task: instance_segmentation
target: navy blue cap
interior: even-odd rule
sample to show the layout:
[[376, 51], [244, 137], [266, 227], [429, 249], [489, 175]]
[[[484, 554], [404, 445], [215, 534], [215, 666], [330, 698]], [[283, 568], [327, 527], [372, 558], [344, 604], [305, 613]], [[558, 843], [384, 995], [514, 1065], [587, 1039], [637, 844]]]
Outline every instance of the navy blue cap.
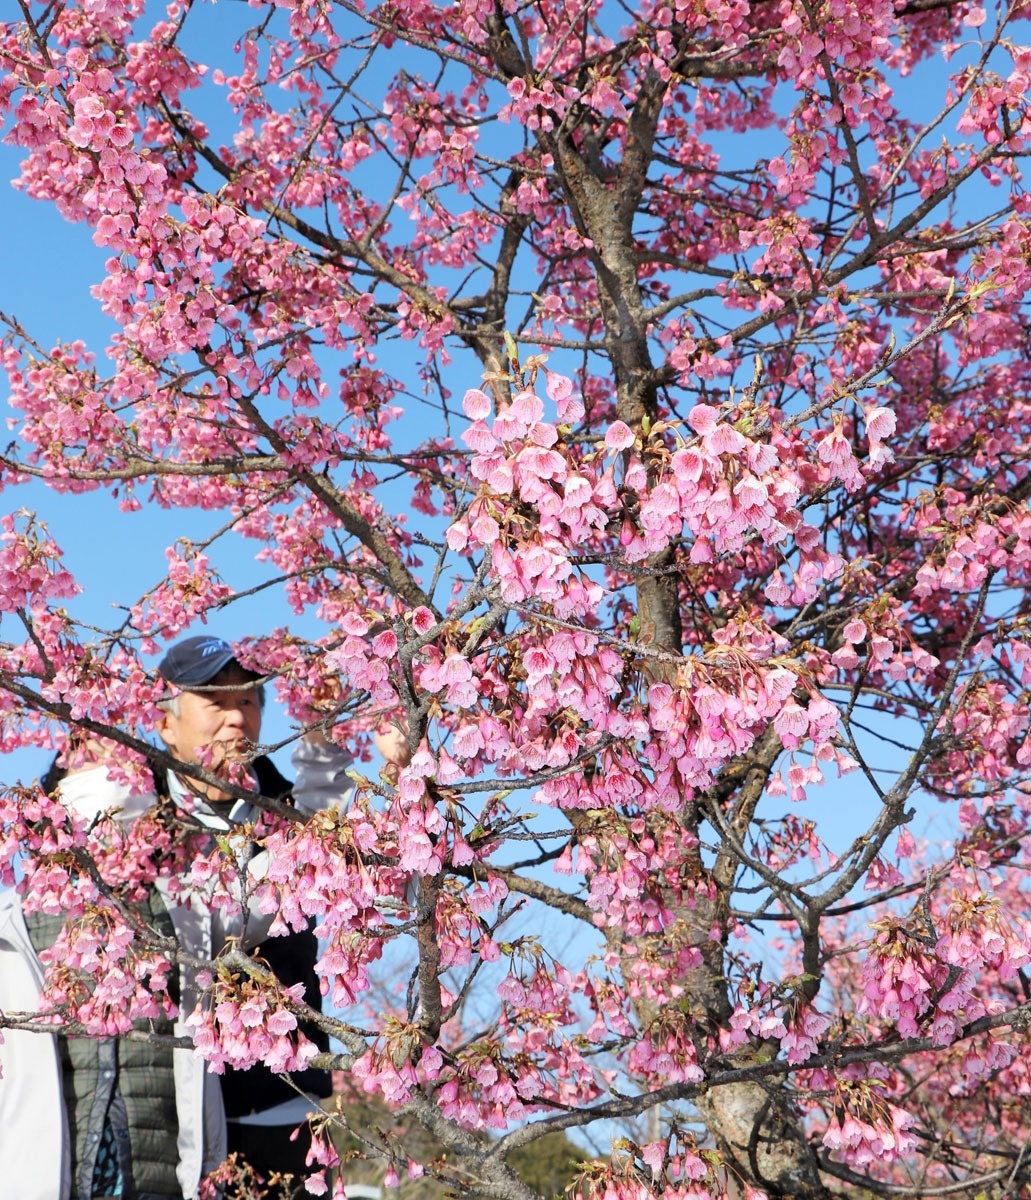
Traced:
[[[197, 636], [182, 640], [171, 647], [159, 664], [158, 671], [167, 682], [184, 689], [207, 686], [227, 665], [237, 662], [235, 653], [230, 645], [222, 639], [210, 636]], [[245, 674], [258, 678], [253, 672], [241, 667]]]

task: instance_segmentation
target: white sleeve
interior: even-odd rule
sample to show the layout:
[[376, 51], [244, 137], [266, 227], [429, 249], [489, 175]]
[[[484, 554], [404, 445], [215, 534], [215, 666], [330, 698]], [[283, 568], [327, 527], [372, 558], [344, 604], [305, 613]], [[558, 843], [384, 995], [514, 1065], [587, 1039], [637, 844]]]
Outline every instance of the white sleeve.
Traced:
[[349, 802], [355, 792], [355, 784], [348, 773], [353, 761], [349, 753], [337, 744], [326, 741], [312, 741], [302, 738], [295, 745], [292, 756], [295, 783], [292, 792], [296, 807], [305, 813], [313, 813], [332, 807], [343, 807]]
[[[71, 1156], [60, 1064], [55, 1037], [20, 1029], [5, 1029], [0, 1044], [0, 1172], [3, 1192], [23, 1200], [63, 1200], [71, 1194]], [[12, 892], [0, 893], [0, 1011], [32, 1013], [38, 1009], [43, 974], [28, 935], [17, 900]]]
[[152, 807], [155, 801], [154, 791], [133, 792], [127, 784], [110, 779], [106, 764], [101, 764], [64, 776], [57, 788], [57, 794], [69, 811], [90, 823], [108, 810], [120, 821], [134, 820]]

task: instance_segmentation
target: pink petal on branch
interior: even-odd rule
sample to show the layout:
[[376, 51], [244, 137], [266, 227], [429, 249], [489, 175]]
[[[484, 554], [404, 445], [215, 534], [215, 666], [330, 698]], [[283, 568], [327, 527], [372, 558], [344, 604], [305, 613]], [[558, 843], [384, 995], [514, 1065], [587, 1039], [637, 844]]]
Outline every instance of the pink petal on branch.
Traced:
[[493, 412], [493, 405], [489, 397], [482, 391], [478, 389], [468, 389], [463, 399], [463, 410], [471, 420], [477, 421], [486, 419]]
[[871, 441], [881, 441], [893, 434], [896, 428], [896, 415], [890, 410], [883, 407], [867, 408], [865, 415], [866, 419], [867, 433]]
[[608, 449], [619, 451], [631, 448], [635, 443], [635, 435], [628, 425], [622, 421], [615, 421], [608, 429], [605, 436], [605, 444]]

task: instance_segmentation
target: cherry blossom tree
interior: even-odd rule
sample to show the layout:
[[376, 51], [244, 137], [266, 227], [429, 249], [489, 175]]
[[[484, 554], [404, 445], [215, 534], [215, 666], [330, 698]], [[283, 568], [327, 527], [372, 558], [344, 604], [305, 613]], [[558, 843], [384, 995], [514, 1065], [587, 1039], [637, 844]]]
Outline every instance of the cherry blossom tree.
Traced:
[[[361, 755], [383, 721], [406, 729], [412, 760], [396, 777], [368, 768], [352, 807], [304, 823], [272, 811], [254, 832], [274, 864], [259, 897], [283, 928], [317, 921], [336, 1066], [370, 1096], [422, 1124], [447, 1154], [415, 1162], [399, 1140], [363, 1138], [395, 1176], [433, 1174], [467, 1194], [533, 1200], [508, 1157], [556, 1130], [593, 1145], [580, 1187], [591, 1200], [862, 1196], [1030, 1196], [1028, 834], [1031, 518], [1031, 203], [1021, 172], [1031, 130], [1028, 4], [971, 0], [416, 0], [142, 4], [142, 0], [20, 0], [20, 15], [0, 27], [0, 111], [23, 158], [18, 183], [110, 254], [92, 295], [114, 330], [107, 346], [47, 343], [8, 312], [3, 343], [12, 439], [0, 462], [9, 505], [0, 548], [0, 714], [4, 749], [107, 743], [142, 790], [160, 685], [152, 665], [165, 642], [237, 602], [243, 589], [216, 566], [222, 545], [246, 538], [295, 619], [239, 647], [244, 660], [267, 675], [299, 731], [320, 727]], [[88, 1033], [112, 1033], [164, 1004], [176, 951], [133, 922], [131, 898], [175, 849], [152, 822], [87, 828], [26, 779], [0, 800], [4, 872], [32, 905], [67, 911], [79, 933], [49, 983], [52, 1010]], [[42, 487], [65, 501], [105, 488], [125, 537], [154, 505], [211, 514], [211, 537], [169, 547], [167, 575], [123, 604], [117, 628], [80, 625], [58, 528], [31, 515]], [[304, 1007], [240, 954], [207, 964], [208, 994], [192, 1017], [196, 1046], [214, 1064], [304, 1060], [293, 1026]], [[233, 884], [234, 861], [219, 850], [181, 869], [217, 902]], [[914, 816], [930, 807], [945, 817], [935, 842]], [[404, 982], [384, 1004], [380, 970]]]

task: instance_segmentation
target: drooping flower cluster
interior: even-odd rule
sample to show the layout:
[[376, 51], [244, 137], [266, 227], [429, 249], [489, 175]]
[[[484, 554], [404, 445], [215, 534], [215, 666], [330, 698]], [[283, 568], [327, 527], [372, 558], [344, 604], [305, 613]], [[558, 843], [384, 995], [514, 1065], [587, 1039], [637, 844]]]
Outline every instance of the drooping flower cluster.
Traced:
[[319, 1049], [298, 1029], [298, 1020], [292, 1007], [303, 1003], [303, 984], [291, 988], [263, 985], [261, 978], [247, 977], [221, 965], [213, 976], [200, 976], [198, 982], [205, 992], [195, 1010], [185, 1020], [193, 1037], [197, 1053], [203, 1055], [213, 1072], [222, 1073], [226, 1066], [245, 1071], [260, 1061], [276, 1074], [304, 1070]]

